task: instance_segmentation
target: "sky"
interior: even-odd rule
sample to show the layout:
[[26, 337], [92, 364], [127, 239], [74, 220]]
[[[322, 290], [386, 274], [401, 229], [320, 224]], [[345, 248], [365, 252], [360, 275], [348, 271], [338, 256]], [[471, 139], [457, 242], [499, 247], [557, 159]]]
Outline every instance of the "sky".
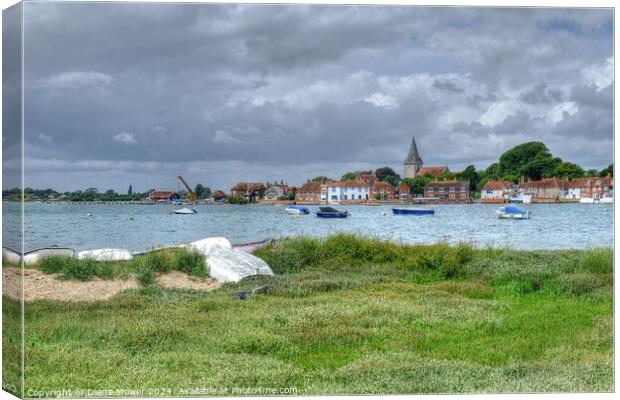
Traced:
[[[180, 188], [176, 175], [215, 189], [229, 190], [237, 181], [283, 181], [298, 185], [319, 174], [337, 178], [347, 171], [390, 166], [400, 173], [413, 134], [425, 165], [447, 165], [455, 172], [470, 164], [483, 169], [514, 145], [533, 140], [544, 142], [554, 155], [587, 168], [603, 168], [613, 161], [613, 17], [611, 9], [494, 8], [354, 6], [143, 4], [77, 4], [45, 2], [24, 4], [26, 186], [66, 191], [94, 187], [125, 192], [131, 183], [135, 191]], [[13, 144], [4, 140], [5, 150]]]

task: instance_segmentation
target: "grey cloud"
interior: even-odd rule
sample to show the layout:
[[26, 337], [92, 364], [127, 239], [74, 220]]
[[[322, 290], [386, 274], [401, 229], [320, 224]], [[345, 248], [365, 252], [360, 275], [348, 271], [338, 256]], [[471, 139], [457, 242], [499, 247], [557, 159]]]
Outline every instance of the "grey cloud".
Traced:
[[[473, 163], [482, 168], [508, 147], [526, 140], [554, 141], [585, 135], [606, 144], [612, 136], [611, 114], [612, 90], [590, 87], [581, 74], [584, 69], [603, 64], [612, 54], [611, 14], [610, 10], [312, 6], [103, 3], [26, 3], [26, 152], [33, 160], [57, 160], [52, 169], [30, 168], [29, 177], [33, 183], [51, 179], [66, 187], [101, 180], [112, 186], [117, 175], [119, 190], [140, 179], [163, 186], [168, 181], [144, 166], [156, 164], [163, 175], [190, 174], [191, 180], [224, 187], [242, 179], [274, 180], [279, 173], [300, 183], [315, 172], [337, 177], [353, 166], [368, 168], [390, 165], [399, 170], [413, 132], [428, 164], [449, 162], [454, 169]], [[545, 117], [555, 105], [567, 100], [574, 101], [579, 111], [556, 123]], [[610, 163], [613, 152], [599, 151], [599, 160], [582, 154], [571, 160], [597, 167]], [[480, 122], [482, 114], [501, 111], [493, 128]], [[502, 103], [515, 103], [514, 109], [501, 110]], [[369, 102], [364, 99], [389, 99], [389, 103]], [[569, 147], [557, 145], [558, 150], [571, 155]], [[78, 164], [80, 173], [70, 172]]]

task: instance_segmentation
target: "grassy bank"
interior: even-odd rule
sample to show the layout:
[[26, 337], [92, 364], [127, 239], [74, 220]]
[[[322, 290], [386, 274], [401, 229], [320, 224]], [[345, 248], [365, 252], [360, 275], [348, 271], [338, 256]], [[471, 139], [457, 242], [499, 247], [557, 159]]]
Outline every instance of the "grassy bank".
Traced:
[[[26, 390], [166, 388], [162, 393], [146, 392], [142, 395], [189, 395], [183, 389], [202, 388], [239, 388], [296, 388], [298, 394], [479, 392], [612, 391], [612, 299], [613, 257], [610, 249], [529, 252], [497, 249], [473, 249], [466, 245], [408, 246], [339, 234], [326, 240], [293, 239], [257, 250], [256, 254], [270, 264], [278, 276], [254, 278], [207, 293], [163, 289], [155, 285], [122, 293], [111, 300], [97, 303], [30, 302], [26, 304]], [[240, 301], [234, 294], [269, 283], [272, 289]], [[16, 373], [4, 364], [5, 377], [10, 378]], [[5, 312], [16, 303], [4, 297]], [[19, 342], [9, 330], [7, 343]]]
[[201, 253], [184, 249], [165, 249], [146, 253], [144, 256], [136, 257], [128, 261], [97, 261], [90, 259], [80, 259], [63, 256], [51, 256], [43, 259], [37, 264], [28, 267], [37, 268], [48, 274], [57, 274], [62, 279], [68, 280], [72, 279], [86, 281], [96, 277], [103, 279], [127, 278], [133, 273], [144, 286], [153, 285], [156, 273], [163, 273], [173, 271], [178, 271], [199, 277], [206, 277], [205, 258]]

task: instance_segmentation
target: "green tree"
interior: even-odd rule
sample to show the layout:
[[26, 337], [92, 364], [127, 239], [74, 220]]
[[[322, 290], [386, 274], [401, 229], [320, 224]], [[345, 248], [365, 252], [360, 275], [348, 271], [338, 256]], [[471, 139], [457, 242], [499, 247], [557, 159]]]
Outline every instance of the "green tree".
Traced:
[[469, 165], [459, 174], [457, 175], [457, 179], [464, 180], [468, 180], [470, 185], [470, 191], [475, 192], [480, 179], [480, 175], [476, 170], [474, 165]]
[[195, 193], [198, 199], [204, 199], [206, 196], [206, 188], [201, 184], [199, 183], [195, 185], [194, 192]]
[[352, 181], [356, 179], [357, 177], [357, 173], [355, 172], [348, 172], [341, 176], [341, 181]]
[[317, 183], [321, 183], [324, 184], [333, 180], [325, 176], [318, 176], [309, 180], [309, 182]]
[[586, 171], [585, 176], [588, 177], [596, 177], [600, 174], [599, 173], [596, 169], [590, 169]]
[[417, 176], [414, 178], [407, 178], [403, 179], [403, 183], [406, 183], [410, 188], [410, 194], [424, 194], [424, 188], [432, 181], [432, 177], [424, 176]]
[[601, 177], [613, 176], [613, 163], [607, 167], [599, 172], [598, 176]]
[[571, 179], [584, 177], [585, 171], [579, 166], [573, 163], [569, 162], [563, 162], [558, 164], [553, 171], [552, 176], [561, 178], [566, 179]]
[[376, 170], [375, 173], [376, 176], [379, 181], [384, 181], [389, 183], [393, 186], [397, 187], [400, 183], [401, 179], [400, 175], [395, 172], [392, 168], [388, 167], [383, 167]]

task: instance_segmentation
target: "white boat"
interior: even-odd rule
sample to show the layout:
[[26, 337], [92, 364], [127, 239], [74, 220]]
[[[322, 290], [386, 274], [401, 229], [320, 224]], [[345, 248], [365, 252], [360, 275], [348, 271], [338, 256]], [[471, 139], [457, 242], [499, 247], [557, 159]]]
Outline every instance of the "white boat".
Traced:
[[502, 207], [496, 211], [495, 209], [495, 213], [499, 219], [529, 219], [529, 211], [524, 210], [516, 206], [512, 205], [510, 206]]
[[172, 211], [176, 214], [197, 214], [197, 211], [193, 209], [187, 208], [182, 208], [180, 209]]
[[288, 213], [289, 214], [296, 215], [309, 214], [309, 210], [305, 207], [303, 206], [293, 205], [289, 205], [284, 211]]

